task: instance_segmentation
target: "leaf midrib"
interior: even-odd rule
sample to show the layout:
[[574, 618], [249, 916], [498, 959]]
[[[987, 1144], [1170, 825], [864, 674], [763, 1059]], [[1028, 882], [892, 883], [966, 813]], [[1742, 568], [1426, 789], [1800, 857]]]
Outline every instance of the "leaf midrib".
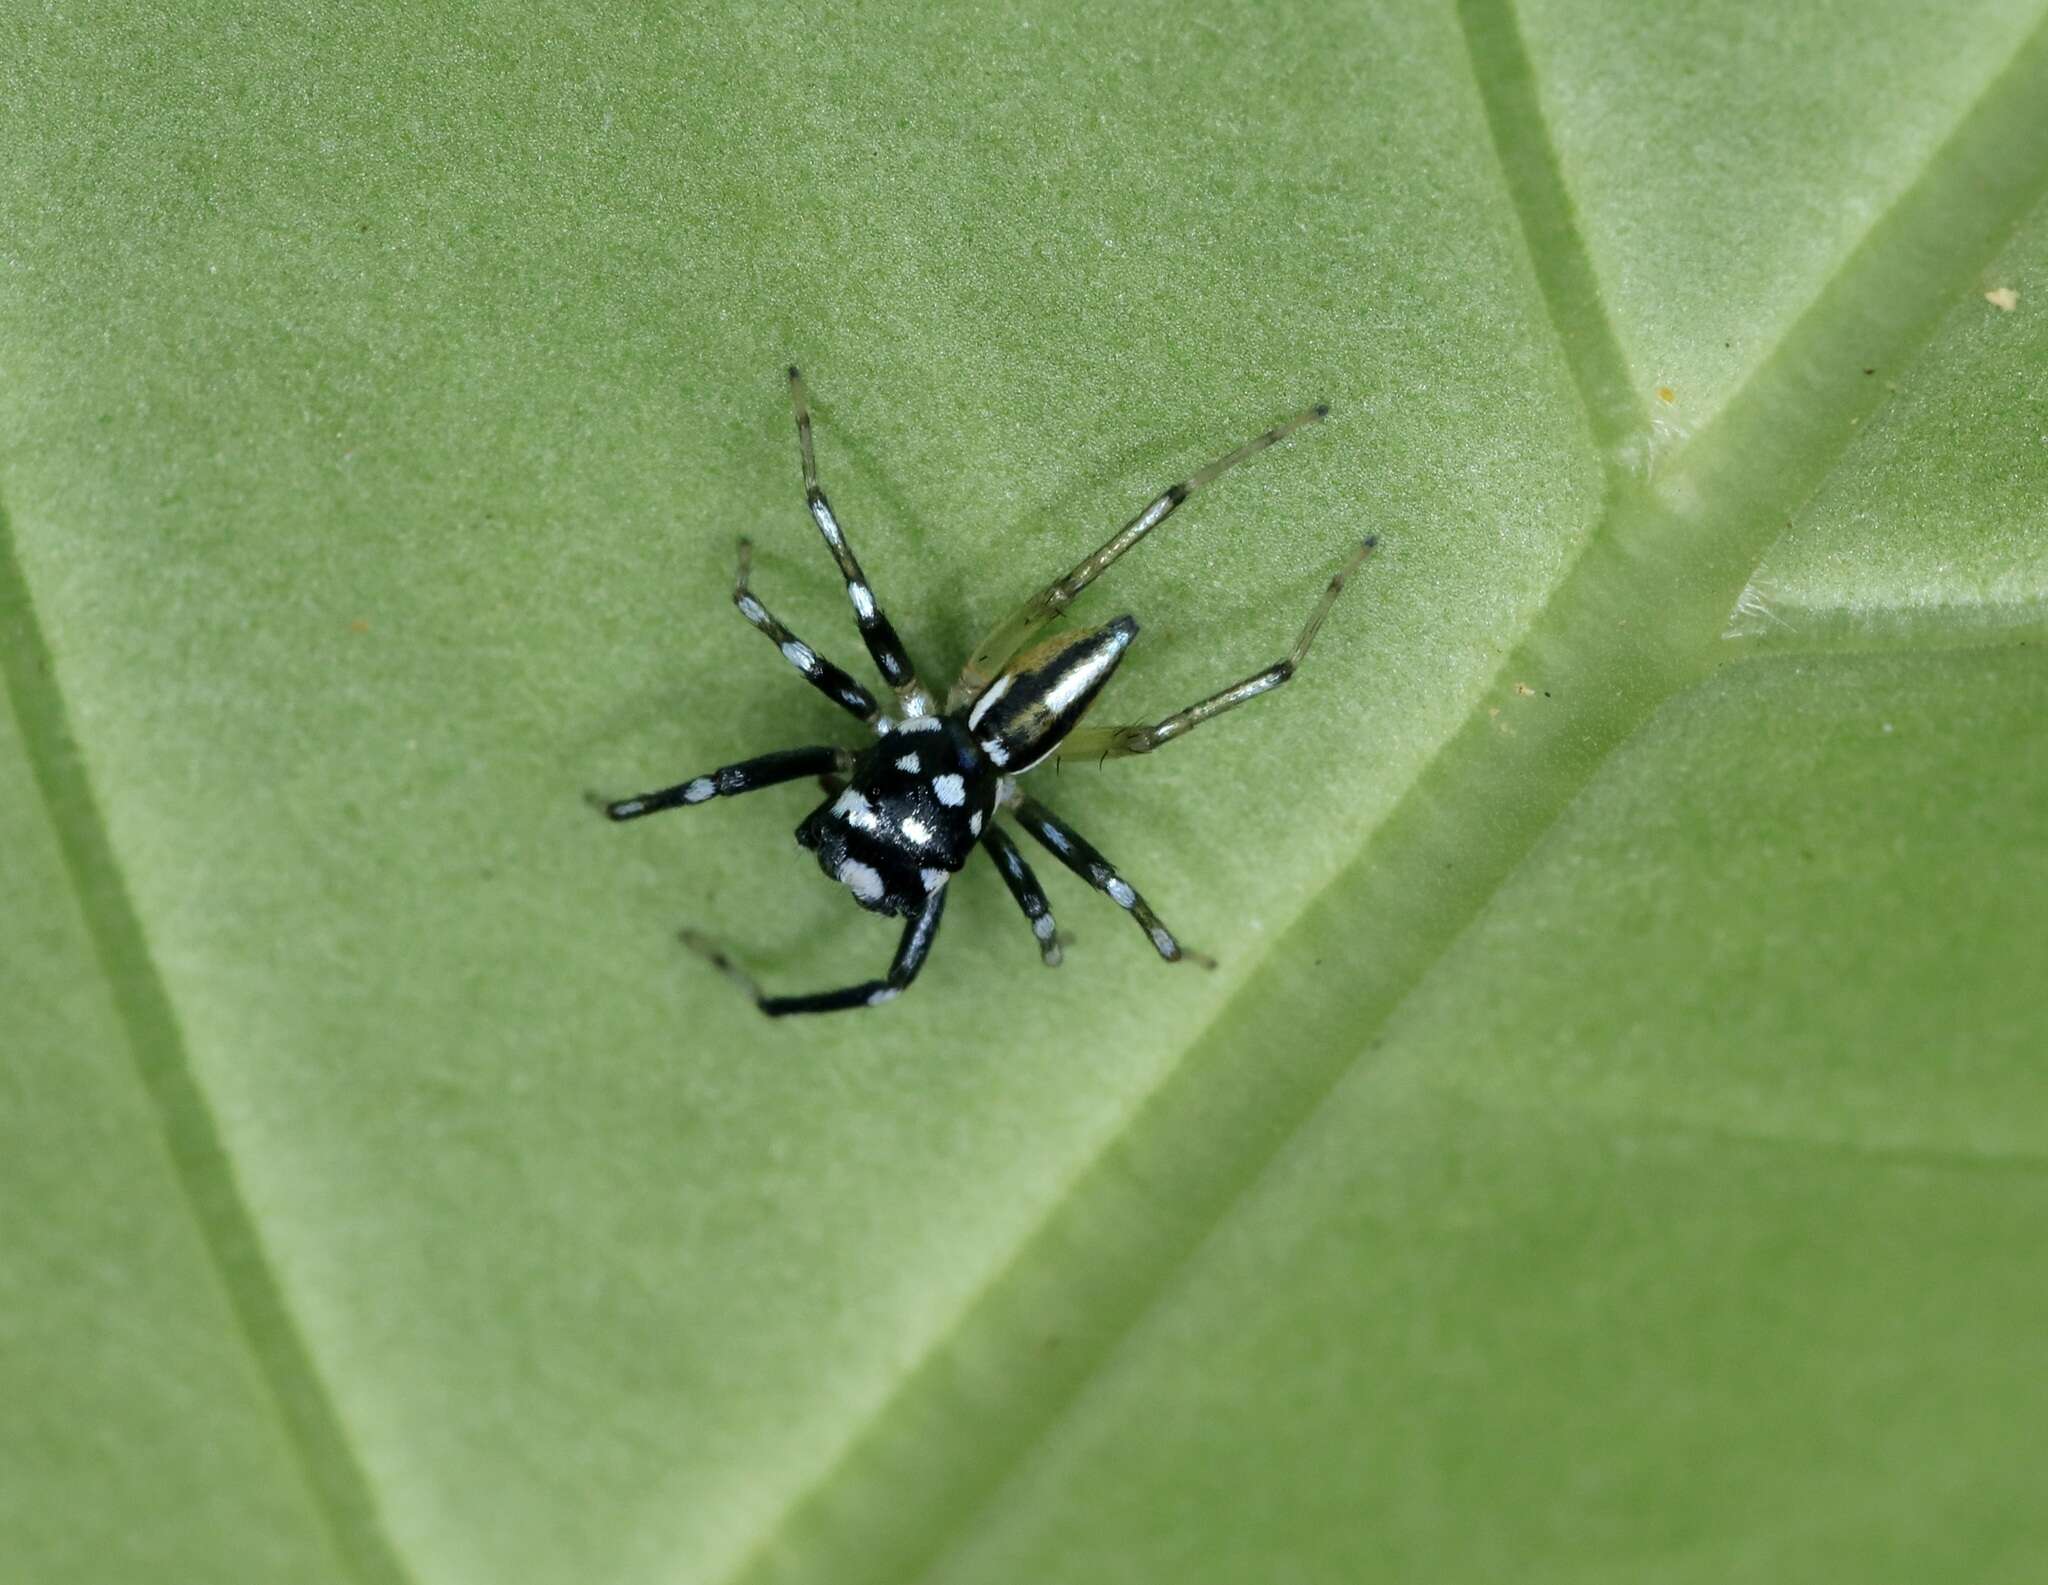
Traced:
[[[1283, 931], [1183, 1058], [970, 1301], [814, 1486], [796, 1498], [727, 1577], [736, 1585], [809, 1579], [890, 1581], [916, 1577], [945, 1556], [1201, 1246], [1366, 1050], [1376, 1029], [1444, 953], [1600, 765], [1658, 706], [1728, 657], [1725, 620], [1782, 523], [1811, 496], [1882, 395], [1857, 378], [1816, 386], [1815, 371], [1903, 363], [1929, 339], [1952, 292], [1992, 255], [2048, 187], [2048, 124], [2025, 109], [2048, 98], [2048, 22], [2039, 27], [1721, 414], [1646, 482], [1627, 470], [1630, 455], [1646, 453], [1647, 433], [1536, 107], [1532, 78], [1505, 0], [1462, 0], [1460, 17], [1495, 140], [1541, 140], [1502, 162], [1539, 283], [1606, 464], [1608, 490], [1599, 526], [1460, 731], [1444, 743], [1359, 852]], [[1316, 974], [1315, 947], [1367, 933], [1395, 942], [1392, 970], [1342, 992]], [[1540, 678], [1566, 705], [1513, 738], [1498, 736], [1494, 713], [1516, 710], [1512, 680]], [[1253, 1034], [1284, 1003], [1306, 1050], [1347, 1053], [1276, 1069]], [[1474, 794], [1534, 786], [1542, 795], [1517, 810]], [[1455, 906], [1442, 908], [1441, 871], [1466, 867]], [[1689, 592], [1674, 619], [1670, 588]]]

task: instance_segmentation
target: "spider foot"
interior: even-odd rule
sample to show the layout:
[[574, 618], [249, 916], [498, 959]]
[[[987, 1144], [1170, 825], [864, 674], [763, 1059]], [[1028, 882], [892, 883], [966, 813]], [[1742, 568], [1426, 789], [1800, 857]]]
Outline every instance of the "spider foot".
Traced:
[[730, 980], [751, 1000], [760, 1005], [764, 999], [757, 984], [715, 940], [692, 928], [686, 927], [679, 931], [678, 938], [683, 946], [705, 960]]

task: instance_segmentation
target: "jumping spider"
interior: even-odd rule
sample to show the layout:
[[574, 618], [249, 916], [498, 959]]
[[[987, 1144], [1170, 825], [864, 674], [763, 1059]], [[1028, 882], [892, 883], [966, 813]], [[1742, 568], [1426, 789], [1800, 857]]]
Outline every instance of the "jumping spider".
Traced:
[[1053, 756], [1099, 759], [1146, 753], [1292, 678], [1348, 578], [1374, 549], [1376, 538], [1365, 538], [1330, 580], [1287, 657], [1151, 726], [1081, 727], [1079, 723], [1139, 630], [1131, 615], [1024, 646], [1114, 562], [1217, 476], [1329, 413], [1321, 404], [1263, 433], [1158, 495], [1108, 541], [999, 624], [972, 655], [939, 708], [916, 674], [819, 485], [804, 383], [794, 365], [788, 370], [807, 504], [842, 574], [865, 644], [897, 703], [892, 717], [859, 682], [790, 633], [748, 589], [752, 546], [742, 539], [733, 603], [815, 687], [873, 729], [880, 740], [862, 752], [825, 745], [790, 749], [731, 764], [654, 792], [601, 805], [616, 822], [815, 775], [826, 785], [828, 797], [797, 829], [796, 838], [863, 908], [908, 921], [886, 977], [804, 996], [767, 996], [715, 945], [691, 930], [682, 939], [736, 981], [769, 1016], [884, 1004], [907, 988], [925, 962], [940, 921], [950, 880], [980, 846], [988, 851], [1031, 926], [1046, 966], [1058, 965], [1062, 951], [1045, 895], [1017, 846], [994, 817], [1001, 811], [1134, 918], [1164, 960], [1210, 961], [1182, 946], [1133, 887], [1080, 834], [1019, 788], [1019, 778]]

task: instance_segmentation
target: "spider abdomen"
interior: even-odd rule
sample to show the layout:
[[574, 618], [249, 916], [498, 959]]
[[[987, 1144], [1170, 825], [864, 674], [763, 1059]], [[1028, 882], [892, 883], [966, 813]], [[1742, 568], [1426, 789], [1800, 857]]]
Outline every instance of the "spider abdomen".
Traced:
[[823, 872], [844, 885], [864, 908], [887, 915], [916, 913], [967, 862], [993, 810], [999, 779], [958, 718], [926, 715], [905, 720], [858, 757], [847, 786], [815, 810], [796, 830], [798, 844], [815, 852]]
[[1117, 667], [1139, 627], [1133, 616], [1125, 615], [1099, 627], [1063, 632], [1012, 658], [974, 702], [965, 719], [979, 751], [1003, 774], [1019, 775], [1052, 752], [1075, 727]]

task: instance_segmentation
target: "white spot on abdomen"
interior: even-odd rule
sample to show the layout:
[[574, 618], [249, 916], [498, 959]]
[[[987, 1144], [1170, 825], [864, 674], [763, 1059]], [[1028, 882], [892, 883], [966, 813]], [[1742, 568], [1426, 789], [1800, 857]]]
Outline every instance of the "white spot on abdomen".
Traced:
[[932, 788], [941, 803], [950, 807], [958, 807], [965, 803], [965, 792], [963, 778], [955, 773], [933, 777]]
[[902, 820], [901, 829], [906, 837], [911, 841], [918, 844], [925, 844], [931, 840], [932, 832], [922, 821], [913, 816]]
[[921, 769], [921, 762], [917, 754], [913, 753], [898, 758], [895, 762], [897, 768], [911, 774], [917, 774]]

